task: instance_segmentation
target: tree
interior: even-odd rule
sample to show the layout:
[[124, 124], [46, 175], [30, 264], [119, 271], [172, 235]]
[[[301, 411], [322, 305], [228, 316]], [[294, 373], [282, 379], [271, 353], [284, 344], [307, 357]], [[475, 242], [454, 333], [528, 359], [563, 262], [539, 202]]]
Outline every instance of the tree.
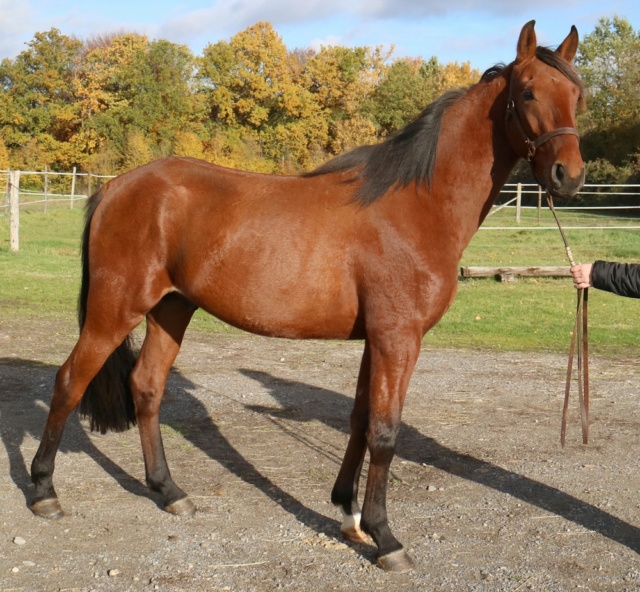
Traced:
[[10, 168], [9, 153], [4, 142], [0, 136], [0, 170], [6, 170]]
[[133, 128], [128, 131], [127, 140], [123, 153], [123, 161], [122, 165], [123, 170], [129, 170], [138, 167], [147, 163], [154, 159], [154, 154], [152, 148], [149, 143], [146, 135], [138, 129]]
[[638, 58], [640, 54], [640, 36], [626, 19], [615, 17], [611, 19], [604, 18], [599, 21], [594, 31], [583, 38], [576, 61], [577, 65], [589, 94], [588, 100], [589, 110], [581, 120], [583, 135], [583, 152], [588, 160], [605, 159], [617, 166], [624, 166], [640, 148], [640, 64]]
[[[149, 42], [145, 36], [129, 33], [104, 39], [88, 48], [83, 74], [82, 95], [86, 121], [85, 136], [97, 139], [97, 148], [103, 146], [109, 151], [115, 150], [120, 156], [116, 172], [126, 170], [144, 158], [151, 159], [161, 155], [173, 153], [176, 140], [182, 132], [197, 135], [202, 132], [204, 115], [203, 105], [193, 88], [195, 61], [188, 47], [162, 40]], [[142, 150], [142, 141], [147, 146]]]
[[382, 79], [375, 89], [371, 98], [365, 108], [370, 117], [376, 125], [381, 135], [386, 135], [403, 127], [413, 119], [436, 97], [437, 89], [437, 79], [430, 71], [427, 64], [422, 59], [406, 58], [396, 59], [390, 66], [385, 68]]
[[178, 156], [181, 156], [204, 159], [204, 148], [203, 143], [199, 137], [194, 132], [188, 131], [178, 131], [175, 136], [173, 144], [173, 153]]
[[82, 125], [77, 138], [87, 156], [87, 165], [95, 172], [103, 174], [112, 174], [122, 169], [123, 156], [128, 139], [126, 121], [131, 104], [130, 99], [126, 94], [127, 83], [123, 71], [130, 71], [139, 54], [144, 54], [148, 45], [148, 39], [144, 36], [132, 32], [93, 38], [86, 42], [82, 63], [77, 77], [75, 90], [80, 106], [80, 114]]
[[319, 53], [308, 60], [303, 75], [307, 89], [312, 93], [315, 101], [328, 123], [328, 138], [327, 151], [332, 154], [336, 154], [359, 145], [375, 142], [377, 138], [375, 124], [367, 114], [365, 106], [374, 93], [382, 76], [384, 63], [390, 54], [383, 54], [381, 48], [372, 49], [367, 47], [348, 48], [332, 46], [322, 48]]
[[463, 87], [467, 87], [479, 81], [481, 77], [480, 71], [472, 68], [470, 62], [464, 62], [460, 64], [457, 62], [452, 62], [440, 67], [437, 76], [438, 81], [437, 86], [438, 95], [443, 93], [448, 90]]
[[[55, 27], [48, 32], [37, 33], [32, 41], [28, 43], [29, 48], [19, 54], [15, 60], [4, 59], [0, 65], [0, 84], [3, 90], [0, 94], [0, 128], [5, 145], [12, 155], [13, 165], [21, 168], [30, 165], [42, 168], [46, 165], [67, 170], [75, 157], [66, 145], [76, 132], [79, 124], [77, 105], [72, 89], [82, 45], [80, 41], [61, 34]], [[33, 161], [35, 156], [39, 162]]]
[[290, 54], [280, 37], [268, 23], [259, 23], [232, 37], [229, 42], [223, 41], [205, 47], [199, 66], [199, 78], [209, 107], [212, 130], [217, 142], [225, 138], [229, 140], [228, 153], [233, 152], [232, 144], [237, 148], [239, 141], [259, 148], [263, 155], [273, 163], [273, 170], [285, 171], [305, 165], [308, 160], [310, 147], [324, 140], [326, 133], [319, 107], [309, 92], [298, 83], [301, 66], [299, 54]]

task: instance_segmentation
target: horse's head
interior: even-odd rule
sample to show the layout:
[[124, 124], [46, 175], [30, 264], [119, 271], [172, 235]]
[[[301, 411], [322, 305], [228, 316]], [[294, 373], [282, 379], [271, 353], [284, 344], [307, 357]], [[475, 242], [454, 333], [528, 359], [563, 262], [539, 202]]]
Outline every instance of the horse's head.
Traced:
[[579, 137], [576, 127], [576, 114], [584, 104], [583, 86], [572, 65], [578, 44], [578, 35], [575, 26], [555, 52], [538, 46], [534, 29], [535, 20], [523, 26], [518, 43], [516, 59], [512, 66], [508, 92], [508, 100], [506, 116], [506, 130], [512, 147], [518, 155], [529, 161], [533, 173], [538, 182], [555, 197], [573, 197], [584, 183], [584, 165], [579, 148]]

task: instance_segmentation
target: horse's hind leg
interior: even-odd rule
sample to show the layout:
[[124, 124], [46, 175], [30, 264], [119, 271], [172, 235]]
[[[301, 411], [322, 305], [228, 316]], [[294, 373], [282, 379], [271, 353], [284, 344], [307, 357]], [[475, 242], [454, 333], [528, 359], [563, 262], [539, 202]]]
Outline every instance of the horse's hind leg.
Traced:
[[91, 320], [87, 322], [75, 347], [66, 361], [57, 372], [50, 409], [40, 445], [31, 465], [31, 478], [35, 487], [31, 505], [32, 511], [38, 516], [53, 519], [61, 518], [64, 514], [59, 502], [53, 484], [53, 474], [55, 466], [55, 459], [69, 414], [78, 405], [91, 381], [101, 368], [114, 350], [119, 346], [138, 323], [140, 319], [127, 323], [112, 323], [109, 327], [99, 326]]
[[184, 492], [173, 481], [166, 460], [159, 426], [159, 411], [167, 377], [180, 348], [185, 331], [196, 308], [180, 295], [171, 294], [162, 299], [147, 315], [147, 334], [136, 365], [131, 375], [130, 381], [145, 464], [146, 481], [151, 489], [161, 494], [165, 510], [174, 514], [188, 515], [195, 513], [195, 507]]

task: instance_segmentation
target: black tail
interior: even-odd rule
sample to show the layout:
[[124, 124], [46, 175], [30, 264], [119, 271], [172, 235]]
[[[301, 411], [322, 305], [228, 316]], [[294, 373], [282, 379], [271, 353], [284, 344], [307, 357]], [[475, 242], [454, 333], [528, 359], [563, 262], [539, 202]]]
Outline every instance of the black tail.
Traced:
[[[128, 336], [118, 348], [113, 352], [104, 365], [88, 386], [79, 407], [80, 414], [89, 418], [92, 431], [99, 431], [104, 434], [108, 431], [124, 431], [136, 423], [135, 412], [129, 381], [129, 376], [134, 366], [137, 356], [133, 349], [131, 336]], [[81, 332], [85, 322], [90, 279], [89, 268], [89, 244], [91, 220], [96, 209], [102, 198], [102, 193], [99, 189], [87, 202], [85, 226], [82, 241], [82, 280], [78, 304], [78, 320]]]

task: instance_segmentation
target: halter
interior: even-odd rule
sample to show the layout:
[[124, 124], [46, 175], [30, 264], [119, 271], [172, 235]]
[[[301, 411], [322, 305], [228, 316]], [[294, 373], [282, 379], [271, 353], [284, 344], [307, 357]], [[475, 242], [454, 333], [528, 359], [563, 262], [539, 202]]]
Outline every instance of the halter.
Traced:
[[542, 134], [535, 139], [531, 139], [525, 130], [515, 105], [512, 92], [513, 82], [510, 80], [509, 91], [509, 97], [506, 110], [505, 121], [508, 122], [511, 118], [514, 121], [527, 149], [526, 161], [531, 162], [535, 155], [537, 149], [543, 144], [555, 136], [569, 134], [580, 138], [578, 131], [572, 127], [561, 127]]

